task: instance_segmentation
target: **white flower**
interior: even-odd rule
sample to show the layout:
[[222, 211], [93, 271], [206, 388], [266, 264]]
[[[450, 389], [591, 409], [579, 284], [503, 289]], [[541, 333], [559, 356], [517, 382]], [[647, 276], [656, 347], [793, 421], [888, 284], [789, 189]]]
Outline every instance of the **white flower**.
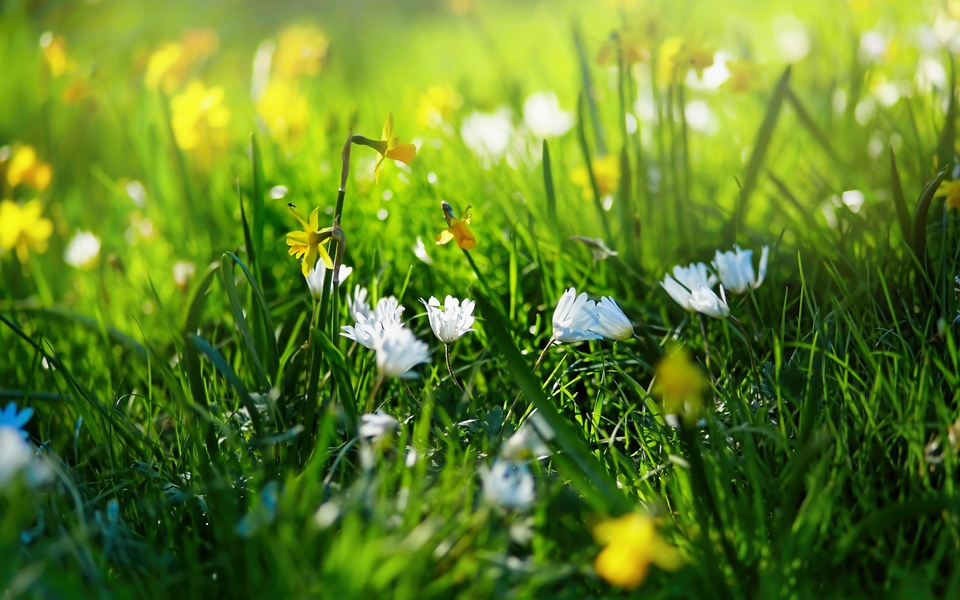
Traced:
[[493, 113], [487, 113], [473, 112], [463, 120], [461, 128], [461, 136], [465, 144], [471, 152], [487, 164], [498, 162], [508, 151], [514, 132], [511, 112], [509, 108], [502, 106]]
[[571, 236], [570, 240], [579, 242], [590, 248], [594, 261], [601, 261], [611, 256], [618, 256], [617, 252], [612, 250], [607, 247], [603, 239], [599, 238], [592, 238], [580, 236]]
[[5, 489], [8, 484], [20, 471], [29, 466], [34, 456], [34, 452], [29, 443], [19, 434], [17, 428], [0, 426], [0, 490]]
[[551, 138], [561, 136], [571, 129], [574, 124], [573, 114], [560, 108], [556, 93], [551, 92], [540, 92], [533, 94], [526, 99], [523, 106], [523, 115], [526, 126], [537, 138]]
[[0, 430], [12, 430], [25, 439], [29, 436], [23, 428], [33, 415], [33, 410], [28, 407], [18, 412], [15, 403], [11, 402], [2, 410], [0, 410]]
[[730, 316], [730, 311], [725, 297], [723, 285], [720, 286], [720, 297], [710, 289], [701, 285], [692, 293], [689, 303], [693, 310], [714, 318], [721, 319], [726, 318]]
[[483, 487], [483, 493], [485, 498], [489, 503], [506, 508], [523, 510], [531, 506], [535, 499], [535, 490], [533, 477], [527, 464], [498, 458], [489, 469], [484, 465], [479, 469]]
[[599, 324], [596, 306], [594, 302], [587, 299], [586, 293], [582, 293], [577, 297], [575, 288], [571, 287], [565, 291], [558, 303], [553, 316], [553, 339], [561, 343], [574, 343], [587, 340], [602, 339], [601, 335], [589, 330]]
[[691, 294], [701, 286], [709, 290], [717, 281], [715, 275], [708, 275], [707, 266], [703, 263], [695, 263], [687, 267], [675, 266], [673, 270], [673, 276], [666, 275], [661, 285], [673, 298], [679, 304], [688, 311], [697, 311], [690, 304]]
[[364, 314], [358, 310], [355, 314], [356, 322], [355, 326], [343, 326], [341, 335], [357, 342], [369, 349], [375, 350], [379, 342], [387, 331], [401, 328], [400, 316], [404, 309], [395, 297], [391, 296], [379, 300], [373, 315]]
[[357, 285], [354, 290], [353, 295], [347, 298], [347, 310], [350, 317], [356, 319], [358, 313], [370, 318], [374, 314], [367, 299], [368, 294], [368, 290]]
[[429, 361], [429, 348], [427, 344], [417, 339], [410, 329], [402, 327], [394, 327], [384, 331], [375, 347], [377, 367], [381, 375], [405, 378], [418, 378], [417, 372], [410, 370], [415, 366]]
[[634, 334], [634, 329], [632, 323], [625, 315], [614, 300], [609, 297], [601, 297], [601, 301], [597, 305], [598, 324], [590, 328], [590, 331], [597, 333], [606, 338], [623, 341], [632, 338]]
[[80, 231], [79, 230], [69, 242], [65, 251], [64, 256], [65, 261], [72, 266], [80, 268], [90, 266], [99, 255], [101, 244], [100, 240], [93, 233]]
[[397, 429], [399, 425], [397, 420], [392, 416], [378, 410], [376, 413], [365, 414], [361, 416], [361, 424], [359, 430], [359, 437], [365, 443], [376, 445], [394, 433]]
[[501, 448], [501, 457], [511, 461], [518, 461], [532, 457], [539, 458], [550, 454], [550, 449], [546, 442], [554, 437], [553, 431], [540, 414], [534, 411], [529, 420], [524, 422], [520, 429], [504, 442]]
[[[306, 281], [313, 299], [318, 301], [322, 298], [323, 290], [323, 282], [327, 269], [322, 260], [318, 260], [313, 268], [306, 277]], [[339, 270], [339, 282], [342, 283], [353, 271], [352, 267], [341, 264]], [[331, 290], [334, 282], [331, 279]]]
[[176, 287], [181, 290], [185, 290], [188, 285], [193, 278], [196, 272], [196, 267], [193, 263], [186, 261], [179, 261], [173, 264], [173, 279]]
[[761, 285], [765, 277], [767, 266], [769, 247], [763, 246], [757, 274], [755, 275], [752, 263], [752, 250], [741, 250], [739, 246], [734, 245], [735, 251], [728, 251], [722, 253], [718, 250], [713, 261], [713, 265], [724, 287], [736, 294], [744, 294], [749, 288], [756, 289]]
[[436, 297], [431, 297], [429, 302], [421, 300], [427, 310], [430, 325], [435, 335], [445, 344], [453, 343], [468, 332], [475, 331], [472, 327], [475, 321], [472, 313], [476, 302], [465, 298], [462, 303], [457, 299], [447, 294], [442, 307]]

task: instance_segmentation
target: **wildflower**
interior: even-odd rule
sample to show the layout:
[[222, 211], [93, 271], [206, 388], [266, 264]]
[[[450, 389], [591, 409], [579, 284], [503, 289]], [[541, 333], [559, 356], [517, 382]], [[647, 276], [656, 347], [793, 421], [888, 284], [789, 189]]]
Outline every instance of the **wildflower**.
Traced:
[[558, 303], [553, 316], [553, 340], [562, 343], [575, 343], [590, 340], [601, 339], [602, 335], [593, 331], [592, 328], [599, 326], [598, 315], [595, 302], [588, 300], [586, 292], [577, 296], [575, 288], [571, 287], [565, 291]]
[[677, 64], [682, 68], [691, 68], [697, 73], [697, 77], [703, 79], [703, 71], [714, 64], [714, 53], [705, 46], [701, 44], [693, 43], [688, 43], [683, 46], [676, 60]]
[[419, 377], [417, 373], [411, 370], [414, 366], [429, 361], [429, 348], [427, 344], [417, 339], [411, 330], [399, 326], [385, 329], [375, 348], [377, 365], [380, 375], [398, 377], [406, 379]]
[[0, 490], [6, 489], [8, 483], [30, 464], [34, 456], [34, 452], [28, 442], [13, 428], [0, 426]]
[[359, 437], [365, 443], [375, 446], [379, 446], [393, 434], [398, 429], [399, 423], [394, 417], [381, 411], [374, 413], [361, 415], [361, 424], [359, 428]]
[[935, 197], [945, 197], [945, 208], [954, 208], [960, 210], [960, 180], [955, 181], [944, 181], [939, 185], [938, 189], [935, 193]]
[[64, 254], [65, 261], [72, 266], [80, 268], [89, 267], [96, 259], [99, 256], [101, 244], [100, 239], [90, 232], [78, 231], [68, 244]]
[[329, 45], [329, 39], [320, 29], [314, 26], [295, 26], [286, 27], [280, 34], [272, 62], [272, 71], [279, 78], [290, 80], [295, 79], [303, 75], [314, 76], [320, 73], [327, 56]]
[[679, 569], [682, 563], [682, 558], [678, 550], [669, 544], [659, 535], [654, 518], [645, 514], [635, 512], [620, 517], [603, 521], [594, 527], [593, 534], [597, 542], [605, 546], [595, 559], [594, 568], [597, 574], [612, 584], [628, 590], [636, 589], [643, 581], [652, 562], [662, 569], [671, 571]]
[[11, 188], [24, 184], [39, 192], [44, 191], [48, 186], [52, 178], [52, 167], [39, 159], [34, 148], [28, 145], [18, 145], [14, 151], [6, 172], [7, 182]]
[[[598, 194], [603, 198], [612, 194], [618, 189], [620, 177], [620, 168], [619, 159], [612, 154], [593, 159], [591, 163]], [[593, 190], [588, 170], [584, 165], [573, 170], [570, 175], [572, 182], [582, 188], [584, 199], [589, 200], [593, 199]]]
[[499, 458], [495, 460], [490, 468], [483, 465], [479, 469], [483, 487], [484, 498], [491, 504], [509, 509], [524, 510], [530, 507], [535, 500], [535, 489], [533, 477], [528, 466], [524, 463]]
[[766, 273], [769, 247], [763, 245], [758, 272], [755, 276], [752, 262], [752, 250], [743, 251], [735, 245], [735, 251], [729, 251], [722, 253], [718, 250], [712, 264], [718, 275], [723, 286], [736, 294], [743, 294], [749, 289], [756, 289], [762, 284]]
[[33, 411], [29, 406], [18, 412], [15, 403], [11, 402], [2, 410], [0, 410], [0, 431], [5, 430], [13, 431], [24, 439], [27, 439], [28, 435], [23, 428], [33, 415]]
[[673, 271], [673, 276], [667, 274], [660, 285], [671, 295], [675, 301], [688, 311], [704, 313], [715, 318], [724, 318], [730, 315], [722, 287], [720, 298], [710, 289], [718, 281], [714, 275], [708, 274], [706, 264], [697, 262], [686, 267], [676, 266]]
[[684, 348], [680, 347], [670, 352], [655, 365], [656, 382], [653, 389], [654, 393], [662, 395], [665, 409], [668, 413], [681, 415], [688, 424], [694, 422], [703, 404], [703, 393], [709, 389], [709, 381]]
[[257, 113], [273, 137], [283, 145], [288, 147], [300, 140], [305, 132], [309, 121], [309, 110], [307, 100], [294, 83], [283, 79], [274, 79], [267, 86], [262, 96], [257, 100], [256, 107]]
[[462, 250], [471, 250], [475, 245], [476, 241], [469, 228], [473, 216], [469, 212], [471, 206], [468, 205], [465, 211], [465, 216], [461, 219], [457, 219], [454, 215], [453, 209], [447, 201], [442, 201], [441, 206], [448, 228], [442, 231], [436, 236], [435, 241], [437, 245], [443, 245], [454, 239]]
[[374, 172], [377, 180], [383, 163], [387, 157], [404, 163], [408, 165], [414, 160], [417, 151], [416, 146], [410, 143], [401, 143], [394, 132], [393, 116], [391, 111], [383, 128], [380, 140], [371, 140], [361, 135], [354, 135], [352, 139], [354, 143], [365, 145], [374, 149], [381, 155], [375, 166]]
[[55, 36], [50, 32], [45, 32], [40, 38], [40, 44], [44, 60], [49, 68], [52, 76], [58, 77], [76, 68], [76, 64], [68, 58], [66, 51], [66, 41], [63, 36]]
[[192, 29], [184, 32], [177, 42], [163, 42], [148, 58], [144, 81], [147, 88], [152, 90], [161, 89], [168, 95], [181, 86], [193, 65], [208, 58], [216, 52], [219, 42], [217, 33], [210, 29]]
[[190, 282], [193, 278], [196, 272], [196, 267], [193, 263], [186, 261], [177, 261], [173, 266], [173, 278], [175, 286], [181, 291], [185, 290]]
[[524, 422], [520, 429], [504, 442], [501, 448], [501, 457], [510, 461], [517, 461], [545, 456], [550, 454], [550, 449], [546, 442], [554, 436], [554, 432], [538, 412], [534, 412], [528, 421]]
[[[323, 291], [323, 282], [327, 269], [323, 261], [317, 261], [315, 265], [308, 275], [305, 276], [312, 297], [315, 301], [319, 301], [322, 297]], [[335, 281], [331, 281], [331, 289], [337, 281], [341, 283], [354, 271], [351, 267], [341, 264]]]
[[222, 146], [227, 143], [226, 129], [231, 117], [230, 111], [222, 105], [224, 90], [220, 87], [208, 87], [196, 79], [188, 85], [184, 92], [171, 99], [171, 123], [176, 141], [180, 148], [188, 151], [207, 146]]
[[451, 344], [468, 332], [475, 331], [472, 327], [475, 321], [472, 313], [476, 302], [465, 298], [461, 304], [457, 298], [447, 295], [442, 306], [437, 298], [432, 297], [427, 301], [421, 300], [427, 310], [430, 326], [438, 339], [445, 344]]
[[605, 243], [601, 238], [591, 238], [580, 236], [571, 236], [570, 240], [579, 242], [590, 248], [594, 261], [601, 261], [611, 256], [617, 256], [618, 253], [608, 248]]
[[22, 207], [10, 200], [3, 200], [0, 204], [0, 249], [6, 250], [15, 249], [19, 260], [23, 263], [27, 261], [31, 249], [39, 253], [45, 252], [49, 238], [53, 231], [53, 224], [49, 219], [41, 217], [42, 207], [40, 200], [35, 199], [25, 203]]
[[561, 136], [571, 129], [574, 123], [574, 118], [571, 112], [561, 109], [556, 94], [552, 92], [538, 92], [528, 97], [525, 101], [523, 107], [524, 123], [537, 138], [551, 138]]
[[332, 228], [319, 229], [319, 207], [314, 209], [309, 218], [309, 222], [305, 221], [296, 211], [294, 205], [288, 203], [288, 208], [302, 226], [304, 230], [287, 233], [286, 242], [289, 247], [288, 253], [303, 261], [301, 266], [304, 277], [308, 276], [319, 256], [326, 268], [333, 268], [333, 262], [324, 246], [331, 237]]
[[627, 32], [613, 32], [601, 46], [596, 59], [599, 64], [607, 66], [612, 56], [615, 64], [620, 59], [615, 56], [619, 45], [623, 58], [624, 65], [632, 65], [647, 60], [650, 56], [649, 42], [644, 42], [644, 37], [649, 40], [656, 35], [642, 36], [638, 34]]
[[460, 132], [464, 143], [470, 151], [484, 162], [486, 167], [499, 161], [508, 151], [514, 132], [511, 109], [505, 107], [499, 107], [494, 113], [473, 112], [463, 120]]
[[625, 315], [614, 300], [609, 297], [601, 297], [601, 301], [596, 306], [598, 323], [590, 328], [590, 331], [601, 335], [606, 338], [622, 341], [632, 338], [634, 334], [634, 329], [632, 323]]
[[343, 326], [341, 335], [358, 343], [369, 349], [375, 350], [386, 332], [394, 329], [401, 328], [400, 317], [404, 309], [394, 296], [380, 299], [373, 314], [365, 314], [359, 310], [353, 313], [357, 323], [353, 326]]
[[347, 298], [347, 308], [348, 314], [356, 320], [359, 313], [368, 318], [372, 317], [373, 313], [367, 300], [368, 290], [357, 285], [354, 289], [353, 295]]
[[757, 63], [744, 59], [733, 62], [728, 62], [726, 65], [729, 71], [729, 77], [723, 85], [735, 93], [740, 93], [755, 88], [758, 84], [760, 77], [760, 72]]
[[425, 127], [438, 128], [452, 116], [454, 112], [462, 106], [464, 99], [447, 84], [430, 86], [420, 97], [420, 102], [418, 112], [418, 122]]

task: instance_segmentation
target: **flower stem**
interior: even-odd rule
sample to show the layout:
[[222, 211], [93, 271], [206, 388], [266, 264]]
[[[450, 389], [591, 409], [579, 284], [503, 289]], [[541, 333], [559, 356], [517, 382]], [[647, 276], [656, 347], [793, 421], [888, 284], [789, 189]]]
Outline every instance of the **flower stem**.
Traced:
[[451, 362], [450, 344], [444, 344], [445, 350], [445, 355], [446, 365], [451, 378], [456, 387], [462, 392], [464, 391], [463, 385], [459, 382], [454, 373]]
[[407, 382], [405, 378], [399, 377], [400, 380], [409, 397], [416, 407], [422, 408], [419, 402], [416, 397], [413, 393]]
[[366, 403], [365, 413], [372, 413], [375, 402], [376, 397], [383, 383], [384, 379], [383, 375], [378, 375], [378, 376], [374, 384], [368, 397], [367, 404]]
[[699, 315], [701, 333], [703, 338], [705, 354], [705, 361], [708, 372], [710, 371], [711, 359], [709, 344], [707, 336], [707, 330], [706, 325], [707, 317], [702, 313], [698, 313]]
[[734, 317], [730, 316], [729, 318], [736, 324], [742, 334], [747, 347], [754, 376], [756, 380], [757, 392], [759, 394], [762, 388], [760, 374], [757, 366], [749, 337], [743, 325]]

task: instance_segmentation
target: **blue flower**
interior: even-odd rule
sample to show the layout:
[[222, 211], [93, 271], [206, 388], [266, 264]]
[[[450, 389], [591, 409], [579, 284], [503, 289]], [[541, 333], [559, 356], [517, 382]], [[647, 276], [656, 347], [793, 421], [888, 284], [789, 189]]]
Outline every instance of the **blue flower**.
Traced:
[[10, 428], [16, 431], [25, 438], [28, 438], [28, 434], [23, 428], [33, 415], [33, 410], [28, 407], [18, 412], [15, 403], [11, 402], [2, 410], [0, 410], [0, 428]]

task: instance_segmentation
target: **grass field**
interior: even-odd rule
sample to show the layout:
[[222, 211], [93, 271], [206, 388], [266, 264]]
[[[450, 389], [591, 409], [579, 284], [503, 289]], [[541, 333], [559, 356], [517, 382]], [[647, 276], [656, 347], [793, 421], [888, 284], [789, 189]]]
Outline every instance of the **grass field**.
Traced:
[[419, 0], [304, 3], [5, 0], [0, 9], [0, 597], [654, 598], [960, 598], [960, 382], [958, 332], [960, 179], [955, 64], [960, 48], [960, 1], [870, 1]]

